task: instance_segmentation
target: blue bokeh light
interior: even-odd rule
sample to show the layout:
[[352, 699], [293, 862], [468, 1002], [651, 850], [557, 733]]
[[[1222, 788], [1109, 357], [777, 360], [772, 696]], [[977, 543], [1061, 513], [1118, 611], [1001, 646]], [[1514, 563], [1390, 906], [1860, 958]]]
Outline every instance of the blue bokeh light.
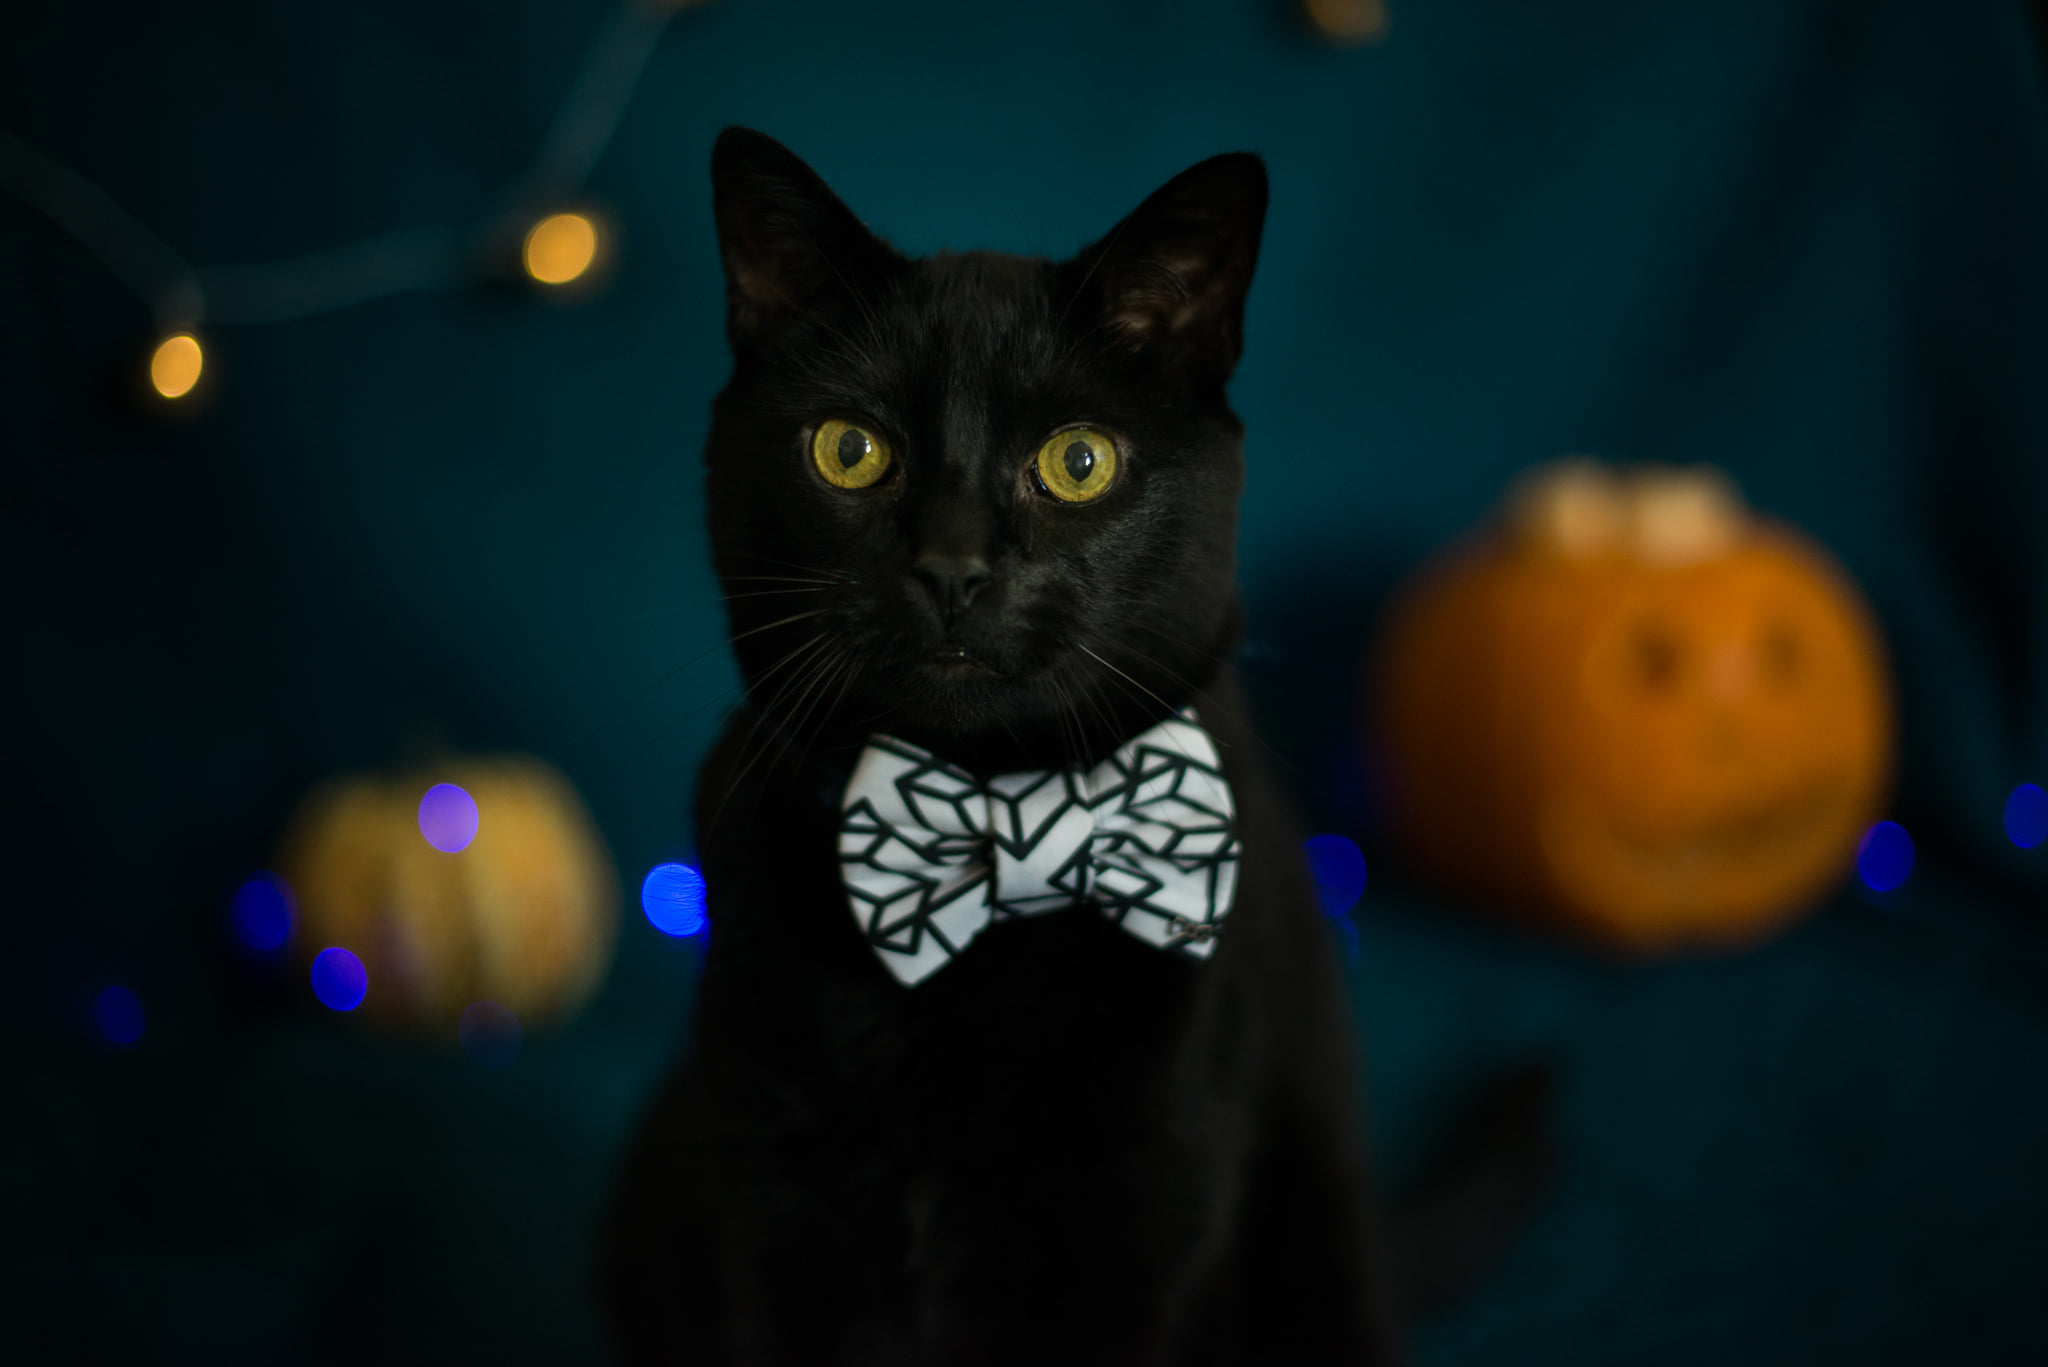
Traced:
[[113, 985], [105, 988], [95, 998], [93, 1012], [95, 1024], [104, 1038], [110, 1043], [123, 1048], [133, 1045], [142, 1037], [145, 1025], [144, 1011], [135, 993], [124, 985]]
[[488, 1069], [504, 1069], [517, 1059], [523, 1044], [523, 1032], [515, 1013], [501, 1003], [485, 1000], [473, 1003], [463, 1012], [458, 1025], [458, 1036], [465, 1053], [476, 1063]]
[[449, 783], [438, 783], [429, 788], [422, 798], [418, 811], [418, 825], [422, 835], [434, 848], [447, 853], [459, 853], [471, 843], [479, 829], [479, 813], [474, 799], [462, 787]]
[[671, 862], [657, 865], [645, 877], [641, 891], [642, 907], [647, 919], [657, 930], [672, 937], [687, 937], [702, 933], [706, 927], [704, 878], [697, 869], [688, 864]]
[[2024, 849], [2036, 848], [2048, 840], [2048, 791], [2033, 783], [2023, 783], [2016, 787], [2008, 797], [2004, 811], [2004, 826], [2009, 839], [2017, 846]]
[[1360, 953], [1360, 935], [1354, 922], [1347, 916], [1332, 918], [1332, 924], [1337, 934], [1341, 954], [1348, 960], [1356, 960]]
[[1905, 882], [1914, 865], [1914, 845], [1903, 827], [1892, 821], [1882, 821], [1871, 827], [1862, 838], [1857, 852], [1856, 865], [1859, 876], [1871, 890], [1882, 893], [1894, 890]]
[[234, 929], [241, 942], [251, 949], [268, 952], [281, 948], [290, 937], [295, 919], [295, 900], [288, 884], [277, 873], [260, 871], [246, 878], [235, 894], [232, 911]]
[[1303, 843], [1303, 850], [1316, 889], [1320, 907], [1325, 917], [1345, 916], [1359, 900], [1367, 884], [1367, 867], [1363, 854], [1352, 840], [1339, 834], [1316, 835]]
[[313, 990], [323, 1004], [339, 1012], [351, 1011], [361, 1004], [367, 992], [367, 972], [360, 960], [348, 948], [330, 947], [321, 951], [314, 959], [310, 974]]

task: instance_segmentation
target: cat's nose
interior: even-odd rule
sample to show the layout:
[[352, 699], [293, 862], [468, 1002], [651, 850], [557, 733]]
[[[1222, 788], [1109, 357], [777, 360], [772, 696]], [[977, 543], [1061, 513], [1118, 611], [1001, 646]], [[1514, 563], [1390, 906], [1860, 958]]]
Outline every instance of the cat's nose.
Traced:
[[990, 566], [980, 554], [927, 551], [919, 555], [913, 566], [913, 575], [931, 594], [942, 615], [950, 619], [964, 610], [991, 578]]

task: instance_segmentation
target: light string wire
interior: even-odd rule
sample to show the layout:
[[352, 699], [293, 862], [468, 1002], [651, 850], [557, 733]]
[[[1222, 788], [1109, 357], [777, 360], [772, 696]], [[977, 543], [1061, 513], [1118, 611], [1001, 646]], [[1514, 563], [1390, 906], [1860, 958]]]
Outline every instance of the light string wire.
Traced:
[[305, 317], [396, 294], [455, 289], [479, 275], [492, 254], [511, 244], [541, 206], [559, 203], [578, 193], [609, 144], [673, 15], [702, 0], [625, 0], [602, 23], [590, 42], [571, 86], [529, 165], [505, 187], [479, 221], [466, 228], [432, 225], [396, 230], [347, 245], [272, 262], [196, 267], [96, 183], [0, 129], [0, 187], [60, 228], [154, 310], [160, 330], [174, 332], [214, 325], [256, 325]]

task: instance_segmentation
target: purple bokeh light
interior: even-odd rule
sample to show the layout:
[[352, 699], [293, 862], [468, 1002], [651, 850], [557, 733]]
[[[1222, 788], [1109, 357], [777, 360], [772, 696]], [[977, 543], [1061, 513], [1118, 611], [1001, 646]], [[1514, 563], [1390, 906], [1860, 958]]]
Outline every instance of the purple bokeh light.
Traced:
[[479, 815], [475, 801], [463, 788], [450, 783], [438, 783], [429, 788], [422, 799], [418, 811], [418, 824], [422, 835], [434, 848], [447, 853], [459, 853], [471, 843], [478, 831]]

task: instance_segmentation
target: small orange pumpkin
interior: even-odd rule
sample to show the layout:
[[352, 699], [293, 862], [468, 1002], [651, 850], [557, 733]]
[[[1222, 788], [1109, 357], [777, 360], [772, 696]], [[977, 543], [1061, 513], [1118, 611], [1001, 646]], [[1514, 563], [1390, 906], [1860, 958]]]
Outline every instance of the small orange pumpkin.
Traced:
[[1449, 556], [1401, 594], [1378, 649], [1368, 724], [1382, 769], [1394, 833], [1421, 870], [1443, 886], [1625, 950], [1643, 952], [1752, 941], [1811, 904], [1847, 870], [1886, 793], [1893, 751], [1890, 691], [1872, 619], [1849, 581], [1822, 549], [1789, 527], [1750, 515], [1725, 479], [1707, 468], [1616, 474], [1577, 460], [1539, 471], [1511, 498], [1503, 527]]
[[[284, 839], [278, 867], [296, 894], [299, 919], [291, 944], [305, 961], [331, 945], [350, 949], [367, 969], [366, 1014], [386, 1023], [432, 1028], [452, 1026], [467, 1007], [480, 1000], [496, 1001], [529, 1026], [571, 1014], [589, 994], [608, 962], [617, 924], [617, 886], [609, 852], [578, 795], [560, 772], [534, 757], [506, 756], [457, 760], [402, 777], [358, 775], [333, 780], [307, 797]], [[430, 788], [452, 783], [475, 801], [475, 830], [452, 853], [430, 844], [421, 827], [421, 803]]]

